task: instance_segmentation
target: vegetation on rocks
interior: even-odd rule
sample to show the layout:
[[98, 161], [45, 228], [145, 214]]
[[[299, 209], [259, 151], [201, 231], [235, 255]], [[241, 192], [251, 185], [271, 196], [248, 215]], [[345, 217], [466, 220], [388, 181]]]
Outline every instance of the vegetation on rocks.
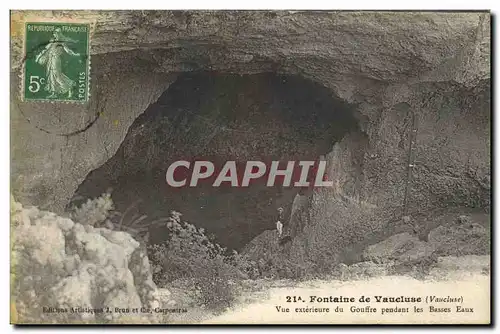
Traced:
[[228, 255], [227, 250], [209, 239], [205, 234], [203, 229], [198, 229], [193, 225], [181, 220], [181, 214], [174, 211], [168, 220], [167, 225], [169, 232], [169, 238], [162, 244], [153, 245], [149, 247], [150, 258], [153, 263], [154, 280], [161, 286], [166, 286], [176, 280], [183, 280], [187, 289], [192, 292], [192, 296], [198, 301], [200, 306], [206, 307], [219, 312], [232, 305], [235, 295], [234, 285], [237, 280], [246, 277], [240, 267], [243, 261], [236, 251]]
[[[124, 215], [114, 211], [113, 201], [108, 193], [73, 208], [64, 217], [33, 207], [24, 207], [13, 199], [11, 204], [12, 252], [12, 292], [15, 317], [23, 323], [80, 323], [129, 321], [136, 322], [166, 322], [169, 318], [141, 314], [132, 319], [130, 314], [106, 313], [105, 308], [163, 307], [176, 304], [168, 289], [181, 290], [179, 305], [193, 307], [217, 314], [226, 310], [235, 304], [242, 292], [271, 281], [304, 281], [314, 279], [349, 281], [370, 279], [388, 275], [405, 275], [421, 279], [445, 277], [451, 270], [458, 272], [472, 268], [485, 275], [489, 274], [489, 260], [484, 258], [489, 252], [489, 231], [483, 222], [478, 223], [463, 215], [430, 231], [429, 241], [425, 242], [408, 233], [400, 233], [364, 249], [361, 262], [350, 265], [335, 262], [310, 264], [293, 262], [286, 258], [287, 244], [281, 244], [274, 231], [268, 231], [252, 241], [240, 254], [222, 247], [212, 238], [205, 235], [205, 230], [183, 220], [181, 213], [173, 211], [170, 217], [158, 220], [167, 228], [167, 237], [163, 243], [146, 246], [142, 239], [140, 243], [129, 233], [135, 223], [148, 225], [145, 219], [124, 219]], [[68, 312], [48, 312], [43, 306], [68, 310]], [[70, 311], [77, 306], [88, 310], [84, 312]]]

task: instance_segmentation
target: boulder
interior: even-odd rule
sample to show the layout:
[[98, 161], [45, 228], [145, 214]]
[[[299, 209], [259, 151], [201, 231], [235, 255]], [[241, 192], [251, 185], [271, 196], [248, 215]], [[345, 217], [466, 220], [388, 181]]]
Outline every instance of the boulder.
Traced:
[[460, 216], [456, 224], [442, 225], [430, 231], [429, 236], [429, 243], [433, 244], [435, 248], [440, 250], [440, 255], [451, 255], [456, 256], [476, 254], [477, 255], [486, 255], [490, 254], [491, 242], [491, 237], [489, 229], [482, 225], [473, 221], [470, 216]]
[[372, 261], [376, 263], [382, 263], [397, 260], [413, 260], [430, 255], [434, 250], [433, 246], [427, 243], [420, 241], [418, 237], [407, 232], [391, 236], [383, 241], [373, 245], [368, 246], [364, 251], [362, 255], [365, 261]]
[[[67, 218], [33, 208], [23, 208], [21, 204], [13, 201], [11, 218], [12, 230], [12, 266], [13, 282], [12, 299], [17, 313], [14, 318], [20, 323], [85, 323], [118, 322], [148, 316], [144, 314], [133, 315], [130, 309], [144, 307], [158, 307], [160, 303], [156, 286], [152, 279], [151, 268], [144, 248], [127, 233], [100, 228], [88, 228]], [[126, 309], [130, 312], [115, 312], [115, 308]], [[161, 297], [166, 298], [167, 294], [163, 290]]]

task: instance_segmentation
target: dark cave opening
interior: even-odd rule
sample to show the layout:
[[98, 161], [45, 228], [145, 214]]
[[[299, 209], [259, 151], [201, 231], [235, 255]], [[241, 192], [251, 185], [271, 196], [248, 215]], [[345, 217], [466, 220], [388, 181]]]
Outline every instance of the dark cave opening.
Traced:
[[[248, 187], [214, 186], [207, 182], [201, 182], [195, 187], [172, 188], [166, 183], [165, 174], [168, 168], [174, 161], [183, 160], [189, 161], [206, 160], [213, 162], [219, 169], [227, 160], [242, 164], [248, 161], [316, 161], [330, 152], [334, 144], [358, 125], [353, 115], [354, 107], [332, 96], [332, 92], [319, 84], [301, 77], [271, 73], [244, 75], [211, 72], [183, 73], [162, 95], [156, 103], [152, 104], [134, 121], [116, 154], [101, 167], [91, 172], [77, 190], [77, 198], [95, 198], [111, 187], [113, 200], [117, 211], [124, 212], [134, 204], [137, 212], [148, 216], [149, 220], [165, 217], [173, 210], [181, 212], [185, 220], [206, 230], [208, 235], [213, 235], [218, 243], [231, 249], [240, 249], [265, 230], [274, 229], [278, 207], [285, 208], [285, 225], [294, 197], [301, 189], [294, 187], [284, 187], [278, 183], [271, 187], [266, 186], [265, 182], [253, 182]], [[157, 229], [150, 233], [150, 243], [159, 243], [166, 238], [165, 232]]]

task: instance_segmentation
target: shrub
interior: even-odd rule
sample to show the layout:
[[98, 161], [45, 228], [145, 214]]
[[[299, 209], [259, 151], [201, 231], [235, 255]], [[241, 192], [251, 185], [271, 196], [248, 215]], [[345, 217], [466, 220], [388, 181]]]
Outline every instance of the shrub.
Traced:
[[223, 311], [231, 306], [236, 298], [235, 282], [233, 272], [227, 265], [220, 261], [211, 261], [203, 264], [200, 268], [194, 280], [194, 286], [197, 299], [201, 305], [218, 312]]
[[131, 205], [123, 214], [115, 211], [110, 194], [106, 193], [95, 199], [88, 199], [81, 207], [72, 206], [68, 214], [75, 222], [96, 227], [104, 227], [126, 231], [139, 240], [141, 235], [147, 233], [148, 226], [155, 225], [164, 225], [168, 231], [168, 238], [164, 243], [148, 246], [148, 255], [153, 271], [153, 279], [158, 286], [167, 287], [169, 283], [180, 279], [185, 281], [187, 290], [193, 291], [193, 296], [199, 304], [215, 311], [222, 311], [231, 305], [235, 298], [236, 280], [250, 276], [256, 277], [256, 266], [236, 252], [229, 253], [227, 249], [214, 242], [212, 237], [207, 237], [203, 228], [199, 229], [181, 219], [181, 213], [173, 211], [170, 217], [147, 222], [145, 225], [146, 216], [132, 213], [135, 204]]
[[164, 244], [149, 246], [149, 257], [153, 265], [153, 279], [160, 286], [165, 286], [172, 281], [181, 279], [191, 282], [191, 287], [199, 304], [215, 311], [222, 311], [231, 305], [235, 298], [235, 280], [246, 277], [241, 269], [245, 266], [245, 260], [236, 252], [228, 254], [227, 250], [216, 243], [206, 236], [204, 230], [181, 220], [181, 214], [173, 211], [166, 224], [169, 232], [169, 238]]
[[103, 193], [99, 198], [89, 199], [79, 207], [74, 206], [69, 209], [70, 218], [76, 223], [84, 225], [98, 226], [103, 223], [111, 216], [114, 209], [113, 202], [109, 193]]
[[68, 208], [69, 217], [75, 222], [84, 225], [90, 225], [96, 227], [104, 227], [113, 230], [117, 230], [126, 232], [133, 236], [138, 242], [143, 242], [148, 230], [149, 226], [154, 224], [159, 225], [164, 224], [164, 219], [146, 222], [148, 217], [139, 213], [136, 206], [140, 201], [134, 202], [122, 213], [115, 210], [113, 201], [110, 194], [106, 192], [99, 197], [91, 199], [87, 199], [84, 203], [79, 206], [73, 205]]

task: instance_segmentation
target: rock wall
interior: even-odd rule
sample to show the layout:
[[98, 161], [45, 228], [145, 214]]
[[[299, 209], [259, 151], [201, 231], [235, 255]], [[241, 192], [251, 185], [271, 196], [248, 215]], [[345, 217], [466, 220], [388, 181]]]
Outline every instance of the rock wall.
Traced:
[[23, 102], [19, 101], [19, 79], [13, 74], [11, 78], [11, 174], [12, 192], [22, 203], [35, 205], [61, 213], [80, 183], [84, 180], [88, 173], [103, 164], [113, 156], [135, 118], [145, 110], [149, 104], [155, 101], [174, 79], [175, 75], [159, 73], [151, 74], [147, 68], [123, 68], [116, 64], [110, 64], [106, 57], [96, 56], [92, 59], [94, 66], [92, 76], [92, 96], [89, 105]]
[[[174, 72], [205, 70], [239, 73], [273, 72], [296, 74], [312, 79], [330, 89], [335, 96], [357, 106], [361, 132], [346, 139], [331, 153], [331, 174], [337, 188], [314, 195], [311, 209], [318, 223], [315, 242], [320, 249], [331, 248], [331, 254], [337, 254], [342, 245], [360, 240], [365, 232], [380, 230], [388, 221], [401, 217], [407, 177], [409, 134], [412, 129], [412, 113], [417, 123], [416, 164], [408, 205], [410, 212], [444, 205], [488, 208], [490, 188], [490, 112], [489, 97], [490, 63], [490, 18], [488, 13], [316, 12], [287, 11], [273, 12], [151, 12], [147, 11], [67, 12], [12, 12], [12, 174], [13, 190], [24, 203], [34, 203], [59, 212], [88, 173], [114, 154], [132, 121], [169, 86]], [[72, 17], [85, 18], [96, 22], [92, 38], [93, 74], [91, 103], [83, 109], [67, 105], [19, 103], [17, 96], [19, 67], [21, 63], [22, 21], [34, 15], [52, 17]], [[100, 115], [87, 130], [70, 135], [56, 135], [77, 131], [93, 120], [93, 115]], [[351, 224], [355, 215], [366, 217]], [[332, 221], [334, 215], [345, 219]], [[352, 163], [337, 162], [345, 158]]]
[[[454, 84], [423, 84], [404, 102], [381, 111], [366, 133], [352, 133], [336, 144], [327, 158], [330, 162], [329, 179], [334, 180], [334, 188], [317, 191], [306, 202], [306, 213], [291, 221], [292, 229], [304, 231], [294, 242], [292, 253], [300, 259], [306, 252], [308, 260], [317, 261], [346, 257], [351, 258], [350, 252], [359, 254], [359, 247], [371, 242], [378, 242], [401, 229], [411, 232], [416, 224], [421, 229], [433, 211], [442, 208], [467, 208], [489, 213], [491, 188], [490, 179], [490, 121], [489, 84], [484, 82], [472, 89], [459, 88]], [[410, 143], [409, 135], [413, 130], [410, 113], [414, 113], [416, 134], [413, 138], [414, 155], [411, 180], [408, 178]], [[412, 224], [405, 224], [401, 218], [407, 215], [412, 217]]]

